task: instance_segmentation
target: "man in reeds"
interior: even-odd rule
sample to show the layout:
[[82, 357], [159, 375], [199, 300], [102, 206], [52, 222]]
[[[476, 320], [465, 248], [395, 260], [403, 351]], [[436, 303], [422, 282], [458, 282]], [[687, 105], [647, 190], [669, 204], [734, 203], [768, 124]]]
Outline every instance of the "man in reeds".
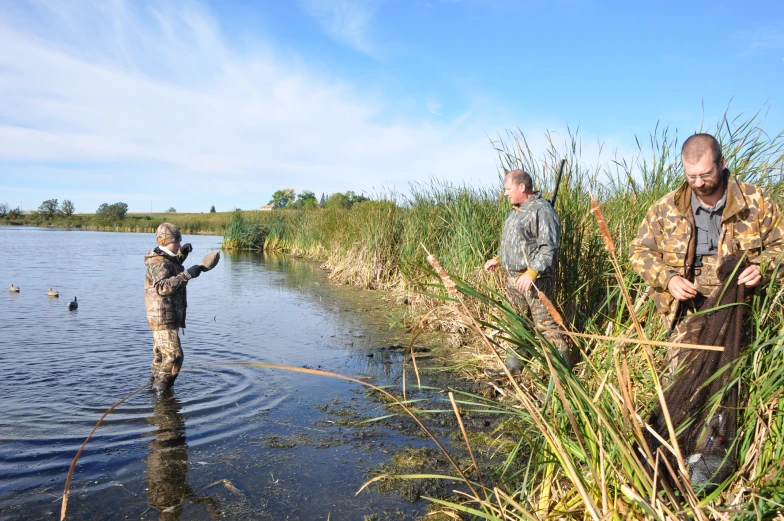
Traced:
[[769, 273], [780, 257], [784, 246], [784, 224], [780, 210], [771, 197], [757, 186], [737, 180], [728, 170], [718, 141], [710, 134], [695, 134], [684, 142], [681, 155], [685, 176], [683, 184], [656, 202], [648, 211], [630, 248], [631, 263], [634, 270], [650, 285], [652, 297], [658, 310], [667, 317], [672, 329], [689, 311], [697, 308], [719, 285], [716, 270], [722, 258], [736, 252], [746, 252], [750, 265], [738, 276], [738, 284], [751, 288], [761, 284], [763, 271]]
[[178, 333], [179, 328], [185, 328], [185, 322], [187, 303], [186, 286], [191, 279], [199, 276], [201, 272], [206, 271], [202, 265], [194, 265], [186, 270], [182, 264], [192, 250], [192, 246], [188, 243], [181, 245], [182, 236], [178, 227], [169, 223], [163, 223], [156, 228], [157, 247], [143, 258], [147, 268], [145, 282], [145, 305], [148, 324], [153, 334], [153, 355], [151, 380], [153, 389], [162, 392], [172, 387], [183, 362], [183, 354]]
[[[674, 468], [674, 454], [663, 448], [659, 440], [668, 437], [667, 413], [677, 432], [677, 441], [687, 466], [691, 485], [706, 492], [719, 484], [736, 468], [738, 388], [733, 382], [731, 368], [736, 365], [743, 343], [743, 308], [736, 305], [744, 303], [747, 288], [754, 288], [776, 271], [784, 245], [784, 224], [780, 210], [772, 199], [757, 186], [737, 180], [728, 170], [718, 141], [710, 134], [695, 134], [684, 142], [681, 155], [685, 176], [682, 186], [657, 201], [648, 211], [630, 248], [632, 266], [650, 286], [654, 301], [669, 323], [672, 341], [723, 346], [723, 351], [670, 349], [668, 364], [661, 377], [668, 383], [664, 392], [667, 414], [659, 403], [647, 421], [659, 437], [645, 435], [651, 454], [660, 450]], [[656, 472], [673, 484], [682, 478], [660, 465]], [[708, 310], [712, 313], [691, 313]]]
[[[553, 295], [554, 267], [560, 236], [560, 221], [552, 206], [534, 190], [531, 176], [522, 169], [509, 171], [504, 180], [504, 194], [509, 200], [512, 206], [503, 228], [499, 254], [485, 263], [484, 269], [491, 272], [501, 266], [508, 276], [507, 292], [516, 311], [522, 315], [529, 312], [536, 328], [546, 330], [553, 330], [558, 328], [553, 318], [537, 295], [540, 290], [551, 302]], [[546, 331], [542, 334], [558, 351], [568, 367], [573, 365], [570, 349], [563, 336], [552, 331]], [[522, 369], [519, 355], [510, 352], [506, 360], [506, 367], [514, 374]]]

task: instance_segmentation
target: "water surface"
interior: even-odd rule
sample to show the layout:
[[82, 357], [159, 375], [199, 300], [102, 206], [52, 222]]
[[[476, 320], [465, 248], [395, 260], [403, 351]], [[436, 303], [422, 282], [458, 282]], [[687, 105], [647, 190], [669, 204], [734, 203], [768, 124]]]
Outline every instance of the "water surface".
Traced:
[[[320, 271], [300, 261], [249, 254], [230, 255], [224, 252], [219, 266], [189, 283], [187, 327], [181, 338], [186, 359], [170, 398], [141, 391], [108, 416], [81, 456], [72, 482], [69, 519], [359, 519], [374, 513], [381, 519], [411, 519], [423, 513], [425, 504], [408, 504], [397, 497], [367, 492], [354, 496], [374, 465], [389, 458], [390, 451], [401, 444], [423, 444], [422, 440], [372, 425], [357, 425], [357, 420], [386, 413], [381, 405], [354, 383], [284, 371], [213, 364], [232, 361], [257, 361], [315, 368], [367, 378], [380, 386], [399, 382], [400, 354], [382, 348], [406, 339], [377, 296], [331, 285]], [[154, 235], [12, 227], [0, 227], [0, 360], [0, 519], [59, 519], [59, 501], [72, 457], [98, 418], [113, 403], [148, 381], [153, 340], [146, 324], [143, 300], [144, 256], [155, 245]], [[220, 246], [220, 236], [184, 236], [195, 247], [186, 267]], [[67, 312], [66, 303], [78, 296], [79, 311]], [[18, 295], [4, 291], [11, 282], [22, 289]], [[49, 286], [60, 291], [61, 298], [46, 297]]]

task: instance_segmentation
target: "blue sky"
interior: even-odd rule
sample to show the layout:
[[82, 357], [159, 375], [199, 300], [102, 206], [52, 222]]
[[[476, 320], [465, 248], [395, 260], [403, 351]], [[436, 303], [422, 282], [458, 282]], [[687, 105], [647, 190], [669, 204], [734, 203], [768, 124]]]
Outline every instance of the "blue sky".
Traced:
[[497, 162], [487, 138], [520, 127], [534, 150], [544, 152], [546, 130], [562, 135], [579, 126], [584, 162], [598, 166], [609, 159], [608, 150], [629, 158], [636, 152], [635, 135], [645, 138], [658, 121], [683, 135], [714, 124], [729, 105], [732, 115], [766, 111], [762, 127], [772, 135], [784, 130], [784, 1], [651, 2], [452, 0], [411, 1], [347, 0], [156, 2], [129, 1], [61, 2], [0, 1], [0, 201], [30, 209], [49, 198], [72, 199], [78, 212], [92, 212], [102, 203], [127, 202], [131, 211], [162, 211], [172, 206], [180, 212], [255, 208], [267, 202], [274, 190], [286, 187], [323, 193], [351, 190], [371, 194], [394, 189], [405, 192], [409, 183], [435, 178], [474, 184], [497, 183]]

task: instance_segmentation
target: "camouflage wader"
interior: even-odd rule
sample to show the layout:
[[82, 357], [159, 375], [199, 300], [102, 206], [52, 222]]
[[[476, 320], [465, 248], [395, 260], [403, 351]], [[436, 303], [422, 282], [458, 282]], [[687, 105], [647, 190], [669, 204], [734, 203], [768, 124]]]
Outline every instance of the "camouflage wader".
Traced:
[[[529, 313], [536, 329], [558, 329], [558, 326], [539, 298], [537, 292], [536, 287], [552, 301], [553, 297], [553, 279], [549, 277], [539, 277], [524, 295], [513, 285], [517, 277], [509, 276], [507, 284], [507, 294], [516, 312], [520, 315]], [[558, 351], [568, 367], [572, 367], [574, 363], [570, 347], [561, 334], [547, 331], [542, 334]], [[510, 352], [507, 358], [506, 366], [510, 369], [519, 369], [519, 363], [514, 355]]]
[[154, 357], [151, 366], [151, 381], [160, 381], [166, 383], [168, 387], [171, 387], [176, 379], [183, 362], [184, 356], [181, 346], [177, 329], [162, 329], [160, 330], [153, 330], [153, 347]]
[[[143, 257], [147, 269], [144, 286], [144, 296], [147, 322], [153, 333], [153, 356], [151, 381], [165, 383], [169, 389], [173, 385], [183, 361], [183, 354], [178, 333], [179, 328], [185, 328], [187, 304], [187, 284], [192, 277], [181, 264], [187, 257], [187, 251], [174, 255], [157, 247]], [[182, 239], [178, 227], [164, 222], [158, 228], [156, 233], [158, 242], [161, 246], [169, 241]]]

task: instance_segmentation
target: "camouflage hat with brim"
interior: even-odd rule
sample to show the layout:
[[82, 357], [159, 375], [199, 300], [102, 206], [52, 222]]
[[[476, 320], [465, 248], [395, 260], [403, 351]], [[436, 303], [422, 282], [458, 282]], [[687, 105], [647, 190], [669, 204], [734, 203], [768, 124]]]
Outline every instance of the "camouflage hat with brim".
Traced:
[[170, 243], [181, 242], [182, 236], [178, 227], [169, 223], [161, 223], [156, 230], [156, 239], [159, 246], [164, 246]]

